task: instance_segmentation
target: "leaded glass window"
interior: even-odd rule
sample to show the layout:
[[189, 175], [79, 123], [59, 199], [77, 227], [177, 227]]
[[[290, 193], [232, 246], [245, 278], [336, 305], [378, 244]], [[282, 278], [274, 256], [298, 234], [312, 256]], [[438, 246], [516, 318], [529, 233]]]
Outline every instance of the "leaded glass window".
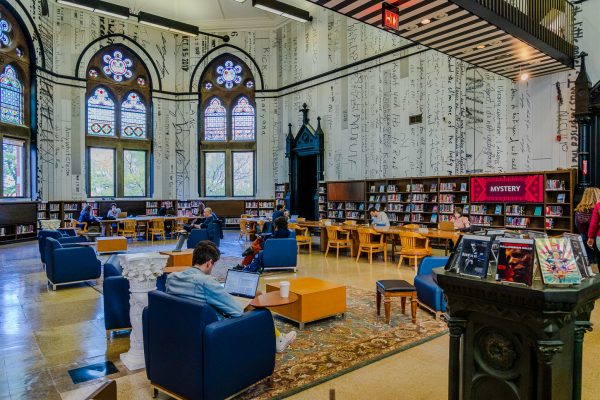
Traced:
[[4, 18], [0, 18], [0, 42], [3, 47], [7, 47], [11, 44], [12, 40], [10, 34], [11, 30], [12, 32], [12, 27], [10, 23]]
[[255, 113], [254, 108], [246, 97], [241, 97], [237, 102], [232, 111], [232, 132], [233, 140], [255, 140]]
[[19, 79], [15, 70], [11, 65], [7, 65], [0, 77], [0, 94], [1, 112], [0, 121], [13, 124], [23, 124], [23, 87]]
[[89, 135], [104, 136], [114, 136], [115, 116], [115, 104], [107, 90], [103, 87], [100, 87], [95, 90], [93, 95], [88, 98], [87, 105], [87, 131]]
[[229, 89], [233, 88], [233, 86], [239, 84], [242, 80], [242, 67], [239, 65], [235, 65], [231, 60], [227, 60], [224, 64], [217, 67], [217, 83]]
[[128, 138], [145, 138], [147, 126], [146, 107], [142, 102], [139, 95], [135, 92], [131, 92], [127, 96], [126, 100], [121, 104], [121, 136]]
[[204, 139], [208, 141], [225, 141], [227, 133], [226, 110], [218, 98], [213, 98], [205, 109], [204, 116]]
[[120, 50], [116, 50], [111, 54], [105, 54], [103, 57], [104, 64], [103, 68], [103, 72], [109, 77], [113, 78], [116, 82], [120, 82], [124, 79], [130, 79], [133, 75], [131, 68], [133, 66], [133, 62], [128, 58], [124, 58], [123, 54]]

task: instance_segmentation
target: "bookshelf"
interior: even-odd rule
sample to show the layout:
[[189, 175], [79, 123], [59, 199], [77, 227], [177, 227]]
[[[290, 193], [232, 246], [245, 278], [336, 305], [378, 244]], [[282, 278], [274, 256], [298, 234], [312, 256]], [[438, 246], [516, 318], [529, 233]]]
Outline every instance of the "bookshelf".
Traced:
[[0, 244], [7, 244], [36, 239], [37, 235], [37, 229], [38, 203], [34, 202], [7, 202], [5, 203], [0, 203]]
[[288, 190], [288, 183], [281, 183], [283, 184], [276, 183], [275, 186], [275, 205], [280, 205], [280, 204], [285, 206], [285, 200]]
[[201, 205], [203, 202], [199, 200], [178, 200], [177, 203], [177, 216], [183, 216], [187, 217], [198, 216]]
[[[575, 170], [559, 170], [555, 171], [507, 174], [503, 175], [543, 175], [544, 195], [543, 201], [538, 203], [495, 202], [471, 202], [470, 177], [493, 177], [499, 175], [491, 174], [433, 177], [422, 177], [369, 180], [365, 180], [364, 209], [365, 216], [359, 220], [367, 222], [368, 218], [366, 211], [372, 206], [386, 211], [392, 225], [415, 223], [425, 227], [433, 228], [441, 221], [449, 221], [456, 207], [461, 207], [464, 215], [468, 216], [472, 225], [488, 228], [527, 229], [544, 231], [551, 236], [573, 231], [573, 198], [576, 181]], [[357, 202], [355, 198], [349, 211], [348, 202], [338, 199], [333, 201], [325, 195], [327, 218], [339, 221], [347, 219], [347, 212], [355, 210]], [[329, 182], [328, 185], [347, 184], [349, 182]], [[319, 201], [320, 216], [325, 207]], [[325, 192], [326, 183], [320, 185]], [[386, 190], [381, 190], [382, 184]]]
[[37, 220], [43, 220], [50, 219], [49, 216], [48, 202], [39, 202], [37, 205]]
[[319, 220], [326, 219], [327, 219], [327, 184], [324, 182], [319, 182], [318, 185], [318, 202]]
[[245, 201], [245, 214], [251, 215], [255, 217], [265, 217], [269, 216], [273, 213], [275, 206], [275, 200], [271, 199], [266, 199], [261, 200], [257, 200]]

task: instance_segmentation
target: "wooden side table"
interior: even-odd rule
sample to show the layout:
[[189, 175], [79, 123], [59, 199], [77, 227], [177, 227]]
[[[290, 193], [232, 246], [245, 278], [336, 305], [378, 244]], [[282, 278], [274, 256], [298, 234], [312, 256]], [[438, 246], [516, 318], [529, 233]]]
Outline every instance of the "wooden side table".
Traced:
[[405, 314], [406, 304], [406, 299], [410, 297], [411, 305], [411, 312], [412, 322], [416, 324], [417, 304], [417, 294], [416, 289], [414, 286], [403, 280], [381, 280], [376, 282], [377, 302], [377, 315], [380, 315], [381, 301], [382, 296], [384, 297], [385, 319], [386, 323], [389, 324], [391, 315], [391, 297], [400, 297], [401, 301], [402, 313]]
[[167, 264], [168, 267], [175, 266], [192, 266], [193, 250], [195, 249], [185, 249], [178, 252], [174, 251], [161, 251], [160, 254], [166, 255], [170, 256]]
[[280, 291], [272, 291], [255, 297], [250, 304], [252, 306], [258, 308], [265, 308], [276, 307], [290, 304], [298, 301], [299, 297], [297, 294], [290, 292], [288, 298], [281, 297]]

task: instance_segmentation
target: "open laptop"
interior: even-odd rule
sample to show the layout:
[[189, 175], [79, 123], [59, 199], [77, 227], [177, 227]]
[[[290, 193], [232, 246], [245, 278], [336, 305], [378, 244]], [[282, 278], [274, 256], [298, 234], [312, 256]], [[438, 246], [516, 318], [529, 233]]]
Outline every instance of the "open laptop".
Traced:
[[260, 274], [256, 273], [239, 271], [230, 269], [228, 270], [224, 286], [225, 290], [236, 298], [236, 300], [246, 308], [249, 304], [255, 298], [259, 281]]
[[298, 218], [299, 215], [291, 215], [290, 218], [290, 222], [296, 222]]

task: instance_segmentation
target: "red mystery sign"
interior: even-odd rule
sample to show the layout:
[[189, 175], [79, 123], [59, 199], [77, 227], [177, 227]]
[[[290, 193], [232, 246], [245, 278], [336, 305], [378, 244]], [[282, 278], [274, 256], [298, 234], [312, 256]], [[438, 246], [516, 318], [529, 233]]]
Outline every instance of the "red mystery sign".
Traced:
[[510, 175], [508, 176], [471, 177], [471, 202], [475, 203], [480, 202], [494, 202], [505, 203], [509, 202], [522, 203], [542, 203], [544, 200], [543, 179], [543, 175]]

